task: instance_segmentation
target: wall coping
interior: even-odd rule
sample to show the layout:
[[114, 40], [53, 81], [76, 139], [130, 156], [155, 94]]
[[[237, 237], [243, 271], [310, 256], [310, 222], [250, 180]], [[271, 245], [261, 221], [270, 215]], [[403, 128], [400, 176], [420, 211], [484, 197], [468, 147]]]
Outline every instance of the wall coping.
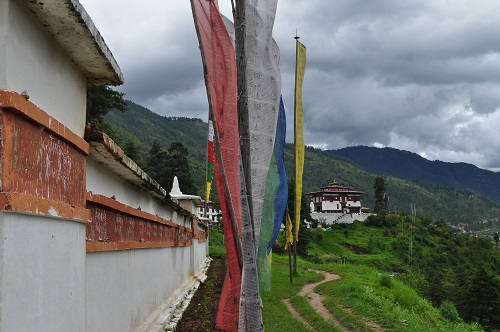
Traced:
[[0, 89], [0, 108], [8, 109], [10, 111], [23, 116], [24, 117], [62, 138], [74, 146], [85, 155], [89, 155], [89, 145], [84, 139], [77, 135], [64, 125], [44, 111], [28, 100], [22, 95], [13, 91], [3, 90]]
[[90, 157], [100, 164], [108, 168], [109, 170], [130, 183], [140, 188], [146, 192], [169, 206], [180, 215], [187, 216], [193, 219], [198, 219], [198, 217], [185, 209], [179, 204], [170, 198], [165, 189], [160, 186], [159, 183], [152, 178], [136, 164], [133, 160], [126, 156], [123, 150], [105, 133], [101, 131], [90, 123], [86, 128], [85, 133], [85, 138], [90, 146]]
[[56, 1], [40, 0], [24, 0], [24, 2], [29, 9], [39, 20], [48, 32], [65, 51], [81, 70], [89, 83], [100, 85], [119, 85], [124, 83], [123, 75], [117, 63], [107, 45], [92, 21], [90, 17], [78, 0], [60, 0]]

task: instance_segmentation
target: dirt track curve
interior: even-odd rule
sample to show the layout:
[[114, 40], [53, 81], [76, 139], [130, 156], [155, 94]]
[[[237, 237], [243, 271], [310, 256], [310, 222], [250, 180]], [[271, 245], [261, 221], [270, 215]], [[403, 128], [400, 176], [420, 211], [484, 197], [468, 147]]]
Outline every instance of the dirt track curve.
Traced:
[[[315, 270], [310, 270], [316, 273], [321, 274], [325, 277], [325, 279], [314, 283], [304, 285], [298, 295], [307, 299], [312, 308], [314, 308], [318, 314], [322, 316], [325, 320], [329, 321], [342, 331], [345, 332], [350, 332], [350, 330], [344, 326], [342, 324], [324, 305], [324, 297], [313, 290], [320, 284], [334, 280], [340, 279], [339, 275], [330, 273], [325, 271]], [[306, 321], [292, 305], [290, 299], [284, 299], [283, 302], [287, 307], [293, 317], [302, 322], [307, 329], [311, 331], [315, 331], [309, 322]], [[365, 324], [375, 331], [386, 331], [381, 326], [374, 322], [364, 319]], [[351, 313], [347, 308], [342, 308], [345, 310]]]

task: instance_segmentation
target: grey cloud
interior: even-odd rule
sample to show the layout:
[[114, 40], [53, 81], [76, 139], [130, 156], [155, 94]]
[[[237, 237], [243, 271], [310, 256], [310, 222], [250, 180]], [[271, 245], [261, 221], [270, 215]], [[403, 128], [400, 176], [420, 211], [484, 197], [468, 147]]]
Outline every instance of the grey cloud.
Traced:
[[[484, 0], [467, 0], [456, 2], [429, 0], [339, 0], [280, 0], [273, 34], [281, 50], [282, 91], [287, 112], [288, 141], [292, 140], [295, 46], [294, 37], [296, 29], [307, 49], [308, 57], [303, 95], [305, 116], [305, 144], [331, 148], [360, 144], [370, 145], [379, 144], [409, 150], [433, 159], [470, 162], [482, 167], [500, 169], [500, 144], [496, 128], [500, 122], [500, 44], [497, 39], [500, 32], [500, 2]], [[120, 90], [127, 92], [127, 97], [163, 115], [193, 116], [205, 119], [207, 106], [200, 56], [189, 5], [183, 2], [154, 3], [155, 11], [146, 19], [134, 22], [130, 17], [137, 17], [138, 13], [128, 13], [129, 2], [124, 0], [121, 15], [113, 18], [114, 22], [95, 22], [120, 64], [125, 75], [126, 83]], [[220, 0], [220, 7], [226, 16], [231, 17], [229, 1]], [[98, 0], [81, 0], [96, 9], [106, 4]]]

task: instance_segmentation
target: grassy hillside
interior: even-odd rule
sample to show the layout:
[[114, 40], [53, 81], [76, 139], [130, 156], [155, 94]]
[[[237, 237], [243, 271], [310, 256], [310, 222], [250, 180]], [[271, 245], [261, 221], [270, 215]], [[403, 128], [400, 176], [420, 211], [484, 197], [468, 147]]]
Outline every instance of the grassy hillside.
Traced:
[[[164, 148], [168, 148], [171, 142], [179, 141], [187, 147], [189, 151], [191, 170], [195, 183], [199, 189], [198, 194], [203, 194], [205, 183], [206, 142], [208, 127], [207, 123], [199, 119], [194, 119], [179, 117], [163, 117], [129, 101], [129, 109], [124, 113], [112, 111], [104, 118], [109, 124], [110, 136], [127, 152], [125, 148], [128, 142], [132, 142], [140, 148], [141, 160], [136, 160], [137, 164], [142, 165], [154, 140], [159, 140]], [[416, 204], [418, 214], [428, 214], [434, 217], [457, 222], [462, 221], [470, 224], [489, 218], [500, 217], [500, 207], [497, 203], [466, 190], [428, 184], [386, 176], [386, 182], [387, 192], [390, 198], [389, 203], [389, 209], [395, 211], [410, 212], [410, 203]], [[366, 192], [362, 199], [362, 203], [365, 207], [372, 208], [374, 204], [373, 181], [378, 174], [368, 171], [346, 158], [312, 148], [307, 146], [306, 150], [303, 182], [304, 192], [316, 191], [320, 186], [324, 186], [335, 180], [343, 184], [350, 185]], [[288, 178], [293, 177], [293, 145], [287, 144], [285, 154], [285, 161], [287, 169]]]
[[[500, 253], [488, 239], [453, 233], [442, 223], [428, 219], [415, 219], [410, 222], [403, 216], [390, 216], [372, 221], [372, 225], [357, 223], [350, 225], [338, 225], [330, 231], [313, 230], [307, 259], [298, 259], [298, 272], [291, 285], [289, 281], [288, 256], [275, 253], [280, 251], [280, 245], [274, 247], [271, 292], [262, 294], [264, 323], [267, 331], [308, 331], [303, 325], [292, 317], [282, 302], [283, 299], [290, 299], [294, 307], [316, 331], [340, 331], [332, 323], [323, 319], [299, 293], [304, 284], [323, 279], [321, 275], [311, 270], [320, 270], [338, 274], [342, 278], [319, 285], [315, 291], [325, 297], [325, 306], [343, 325], [353, 331], [373, 331], [373, 323], [380, 325], [387, 331], [483, 331], [479, 325], [465, 322], [480, 322], [486, 330], [492, 331], [500, 327], [496, 314], [500, 309], [498, 289], [500, 285], [499, 268]], [[218, 232], [212, 232], [210, 252], [222, 253], [222, 242]], [[488, 292], [479, 292], [478, 287], [484, 287], [484, 281], [489, 283]], [[410, 257], [409, 246], [411, 239], [413, 249]], [[478, 256], [482, 257], [481, 261], [476, 260]]]

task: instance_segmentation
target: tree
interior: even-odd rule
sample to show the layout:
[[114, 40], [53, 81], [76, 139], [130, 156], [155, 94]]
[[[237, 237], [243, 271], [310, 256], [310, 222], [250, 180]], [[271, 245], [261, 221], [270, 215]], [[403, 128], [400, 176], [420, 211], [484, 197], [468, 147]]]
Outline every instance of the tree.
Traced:
[[116, 91], [107, 86], [100, 86], [90, 85], [87, 89], [87, 106], [86, 110], [87, 116], [87, 121], [95, 124], [99, 124], [103, 122], [103, 118], [110, 110], [115, 109], [124, 112], [127, 108], [127, 103], [123, 98], [125, 94]]
[[155, 140], [152, 145], [147, 158], [146, 163], [145, 171], [163, 187], [166, 189], [165, 183], [169, 180], [170, 175], [164, 173], [166, 172], [167, 152], [161, 148], [159, 140]]
[[173, 180], [174, 176], [177, 176], [179, 182], [179, 186], [182, 192], [190, 194], [196, 193], [197, 189], [192, 178], [188, 157], [188, 150], [181, 142], [173, 142], [167, 152], [162, 148], [159, 141], [155, 140], [150, 150], [146, 163], [146, 172], [161, 185], [164, 189], [169, 190], [172, 188]]
[[498, 232], [496, 232], [493, 237], [493, 238], [495, 242], [495, 247], [498, 248], [499, 246], [500, 240], [500, 236]]
[[172, 142], [168, 150], [167, 165], [168, 171], [171, 175], [173, 181], [173, 176], [177, 176], [181, 190], [186, 193], [192, 194], [196, 193], [197, 189], [194, 183], [190, 169], [188, 157], [188, 149], [181, 143], [177, 141]]
[[487, 271], [484, 266], [480, 266], [472, 278], [470, 286], [466, 295], [467, 301], [465, 302], [466, 306], [463, 315], [464, 319], [468, 321], [478, 321], [481, 325], [489, 330], [494, 330], [500, 327], [500, 317], [498, 314], [500, 311], [500, 280]]
[[137, 145], [134, 140], [130, 139], [125, 143], [124, 149], [123, 149], [126, 155], [135, 162], [139, 165], [141, 165], [141, 158], [140, 151]]
[[375, 194], [375, 204], [374, 211], [375, 213], [385, 209], [386, 205], [385, 196], [386, 187], [385, 186], [385, 180], [384, 178], [379, 176], [375, 178], [374, 182], [373, 187]]
[[[310, 214], [310, 210], [309, 201], [304, 193], [302, 193], [301, 201], [300, 220], [299, 230], [297, 244], [297, 254], [303, 257], [307, 257], [307, 251], [309, 247], [309, 242], [311, 241], [312, 237], [311, 233], [307, 229], [304, 220], [312, 223], [314, 220]], [[288, 184], [288, 208], [290, 216], [293, 223], [294, 219], [294, 214], [295, 190], [294, 179], [291, 179]]]

